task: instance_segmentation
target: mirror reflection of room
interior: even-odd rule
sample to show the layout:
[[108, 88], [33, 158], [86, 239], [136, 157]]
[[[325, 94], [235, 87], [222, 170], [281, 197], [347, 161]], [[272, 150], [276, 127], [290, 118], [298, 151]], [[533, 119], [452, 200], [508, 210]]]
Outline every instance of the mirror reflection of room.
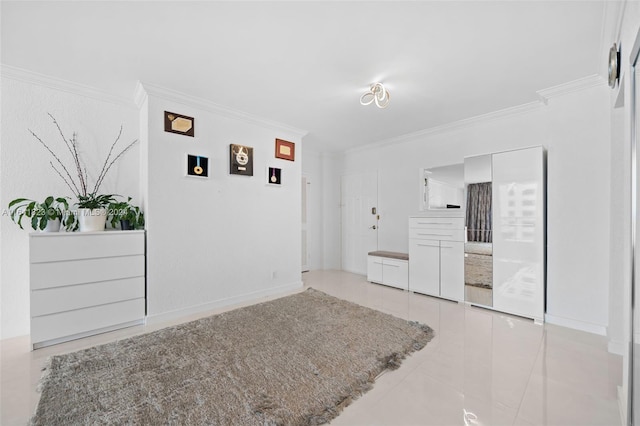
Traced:
[[480, 156], [465, 158], [464, 171], [466, 201], [465, 206], [465, 216], [466, 236], [464, 262], [465, 292], [465, 300], [470, 303], [493, 307], [493, 249], [492, 242], [493, 238], [492, 219], [492, 184], [491, 155]]
[[422, 189], [421, 210], [456, 209], [461, 209], [464, 201], [464, 164], [463, 163], [422, 169]]

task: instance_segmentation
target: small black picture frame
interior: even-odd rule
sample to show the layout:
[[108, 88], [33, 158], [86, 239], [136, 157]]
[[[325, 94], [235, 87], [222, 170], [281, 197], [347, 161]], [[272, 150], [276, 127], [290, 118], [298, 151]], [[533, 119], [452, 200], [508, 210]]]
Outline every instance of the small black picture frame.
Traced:
[[189, 136], [194, 137], [195, 118], [175, 113], [166, 111], [164, 111], [164, 131]]
[[233, 174], [247, 176], [253, 176], [253, 148], [251, 147], [235, 144], [230, 144], [230, 174]]
[[187, 176], [202, 177], [208, 177], [208, 158], [203, 156], [187, 154]]
[[267, 170], [267, 184], [271, 185], [280, 186], [282, 182], [282, 168], [268, 167]]

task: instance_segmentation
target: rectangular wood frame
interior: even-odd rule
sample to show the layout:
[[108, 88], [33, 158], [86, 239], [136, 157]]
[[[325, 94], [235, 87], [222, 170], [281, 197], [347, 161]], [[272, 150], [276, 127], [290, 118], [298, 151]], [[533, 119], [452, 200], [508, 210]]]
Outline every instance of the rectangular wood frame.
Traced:
[[280, 139], [275, 139], [275, 157], [278, 158], [291, 161], [295, 161], [295, 143], [291, 142]]

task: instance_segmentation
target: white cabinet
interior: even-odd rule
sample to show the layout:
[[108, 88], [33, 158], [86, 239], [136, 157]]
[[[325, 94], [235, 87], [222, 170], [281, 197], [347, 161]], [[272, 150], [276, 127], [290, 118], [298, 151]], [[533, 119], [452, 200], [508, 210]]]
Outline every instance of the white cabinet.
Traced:
[[464, 299], [464, 242], [460, 241], [440, 241], [440, 295], [445, 298], [461, 301]]
[[460, 211], [454, 212], [434, 212], [431, 216], [423, 217], [413, 217], [409, 219], [409, 289], [414, 292], [460, 301], [464, 300], [464, 219]]
[[48, 345], [141, 323], [145, 316], [145, 231], [104, 231], [83, 233], [30, 233], [30, 275], [31, 341], [34, 349]]
[[411, 291], [438, 296], [440, 295], [440, 249], [438, 240], [431, 241], [427, 240], [410, 239], [409, 250], [410, 265], [409, 272], [409, 288]]
[[531, 318], [542, 323], [544, 319], [545, 282], [545, 185], [544, 152], [542, 146], [493, 154], [492, 162], [493, 174], [493, 287], [493, 309]]
[[408, 255], [405, 253], [378, 251], [368, 253], [367, 281], [382, 284], [406, 290], [408, 290]]
[[383, 283], [383, 258], [377, 256], [373, 256], [369, 255], [367, 259], [367, 280], [371, 282], [379, 283]]

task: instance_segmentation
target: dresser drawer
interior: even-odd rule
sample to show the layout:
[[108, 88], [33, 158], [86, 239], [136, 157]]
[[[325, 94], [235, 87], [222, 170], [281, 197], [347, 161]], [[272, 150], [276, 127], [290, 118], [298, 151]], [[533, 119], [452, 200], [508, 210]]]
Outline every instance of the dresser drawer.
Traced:
[[145, 277], [132, 278], [61, 287], [57, 287], [31, 291], [31, 317], [34, 317], [107, 304], [145, 297]]
[[31, 318], [31, 337], [32, 345], [47, 341], [89, 332], [130, 322], [143, 319], [145, 314], [145, 298], [131, 300], [87, 308]]
[[134, 255], [141, 255], [145, 253], [145, 238], [144, 231], [129, 231], [123, 232], [104, 231], [93, 233], [44, 233], [40, 234], [34, 233], [30, 235], [30, 263], [53, 262], [67, 260], [99, 258]]
[[454, 229], [420, 228], [409, 228], [409, 239], [430, 240], [457, 241], [464, 241], [464, 229]]
[[426, 229], [464, 229], [464, 217], [422, 217], [418, 218], [414, 217], [409, 219], [409, 228]]
[[145, 255], [139, 255], [135, 256], [113, 257], [95, 259], [77, 260], [42, 263], [35, 263], [30, 265], [31, 285], [32, 290], [73, 285], [135, 277], [145, 277]]

